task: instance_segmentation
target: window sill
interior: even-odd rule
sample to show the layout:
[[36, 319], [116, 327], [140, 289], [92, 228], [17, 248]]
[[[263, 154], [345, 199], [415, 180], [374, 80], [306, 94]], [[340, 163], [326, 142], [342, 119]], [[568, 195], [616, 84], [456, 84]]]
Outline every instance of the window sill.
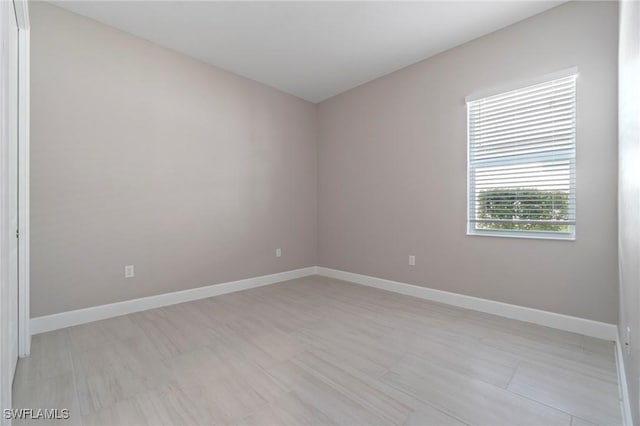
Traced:
[[505, 238], [532, 239], [554, 240], [567, 241], [576, 241], [575, 234], [571, 232], [567, 233], [562, 233], [528, 232], [514, 232], [494, 231], [487, 230], [483, 231], [467, 231], [468, 236], [494, 237]]

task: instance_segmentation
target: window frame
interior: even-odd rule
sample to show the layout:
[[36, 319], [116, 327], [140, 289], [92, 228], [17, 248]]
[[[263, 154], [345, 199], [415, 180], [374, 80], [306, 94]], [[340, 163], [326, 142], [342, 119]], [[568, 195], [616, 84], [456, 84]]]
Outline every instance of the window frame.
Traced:
[[[568, 225], [568, 232], [549, 231], [490, 229], [476, 229], [475, 224], [471, 219], [475, 216], [475, 204], [471, 201], [475, 199], [475, 189], [473, 183], [471, 153], [472, 149], [471, 132], [471, 115], [469, 106], [471, 102], [498, 95], [563, 78], [575, 76], [575, 93], [573, 101], [573, 106], [576, 123], [573, 138], [573, 148], [557, 156], [559, 160], [570, 160], [572, 171], [577, 174], [576, 168], [577, 150], [577, 108], [578, 86], [578, 71], [576, 67], [567, 69], [528, 80], [478, 92], [465, 98], [466, 103], [467, 129], [467, 218], [466, 234], [470, 236], [482, 236], [506, 238], [542, 239], [550, 240], [575, 241], [576, 237], [577, 205], [576, 199], [577, 185], [577, 175], [575, 176], [574, 184], [570, 189], [570, 196], [573, 200], [574, 222]], [[514, 165], [528, 154], [522, 154], [515, 159], [496, 158], [491, 162], [490, 166]], [[532, 160], [540, 158], [540, 154], [529, 154]]]

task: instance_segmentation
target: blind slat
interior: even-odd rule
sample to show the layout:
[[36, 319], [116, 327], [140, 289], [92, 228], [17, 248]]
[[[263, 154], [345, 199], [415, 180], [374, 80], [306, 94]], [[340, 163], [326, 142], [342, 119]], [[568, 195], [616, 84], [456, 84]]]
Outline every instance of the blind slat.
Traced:
[[573, 123], [573, 115], [570, 111], [566, 111], [561, 114], [548, 114], [544, 117], [538, 116], [530, 117], [525, 120], [514, 120], [498, 125], [487, 126], [483, 125], [475, 125], [471, 127], [471, 129], [476, 137], [483, 135], [499, 132], [503, 132], [507, 130], [524, 129], [534, 129], [543, 126], [554, 126], [563, 122]]
[[493, 135], [484, 137], [479, 135], [472, 146], [485, 146], [490, 143], [493, 146], [511, 141], [529, 140], [543, 138], [552, 138], [552, 140], [561, 140], [560, 137], [563, 136], [571, 137], [575, 131], [575, 127], [573, 124], [567, 125], [563, 123], [556, 127], [526, 130], [517, 132], [511, 132], [497, 135]]
[[[511, 108], [499, 110], [490, 113], [486, 111], [473, 111], [469, 108], [469, 116], [472, 117], [482, 116], [486, 121], [488, 123], [492, 121], [503, 120], [505, 121], [511, 118], [528, 114], [536, 114], [543, 110], [548, 110], [549, 106], [549, 102], [536, 102], [538, 103], [524, 104], [523, 106], [516, 108]], [[561, 100], [559, 99], [554, 102], [554, 106], [559, 109], [565, 107], [573, 105], [573, 98], [568, 98]]]
[[477, 105], [496, 103], [511, 100], [525, 99], [529, 98], [531, 94], [543, 94], [550, 90], [554, 90], [566, 87], [574, 87], [575, 75], [574, 75], [559, 79], [553, 80], [543, 83], [529, 86], [519, 89], [513, 90], [499, 94], [486, 97], [469, 102], [470, 104]]
[[517, 153], [527, 150], [533, 150], [537, 149], [541, 151], [551, 149], [565, 149], [572, 146], [572, 143], [570, 139], [565, 139], [561, 141], [551, 140], [547, 140], [541, 141], [536, 141], [524, 140], [521, 142], [511, 142], [497, 145], [490, 147], [476, 147], [476, 155], [480, 156], [483, 155], [490, 155], [505, 152], [511, 152], [513, 151]]
[[525, 98], [519, 98], [502, 102], [490, 103], [479, 101], [472, 102], [470, 108], [473, 113], [480, 114], [485, 113], [490, 114], [505, 110], [511, 110], [519, 107], [544, 104], [546, 103], [551, 104], [565, 100], [570, 100], [573, 95], [573, 88], [569, 88], [565, 89], [549, 91], [541, 93], [535, 93]]

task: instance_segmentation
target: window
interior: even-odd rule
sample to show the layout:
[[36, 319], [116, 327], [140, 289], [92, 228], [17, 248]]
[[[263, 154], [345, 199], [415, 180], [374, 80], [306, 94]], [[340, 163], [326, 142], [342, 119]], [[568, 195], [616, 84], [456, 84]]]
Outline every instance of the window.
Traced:
[[573, 239], [575, 235], [576, 84], [576, 69], [546, 78], [531, 85], [489, 96], [467, 98], [468, 125], [468, 234], [489, 235]]

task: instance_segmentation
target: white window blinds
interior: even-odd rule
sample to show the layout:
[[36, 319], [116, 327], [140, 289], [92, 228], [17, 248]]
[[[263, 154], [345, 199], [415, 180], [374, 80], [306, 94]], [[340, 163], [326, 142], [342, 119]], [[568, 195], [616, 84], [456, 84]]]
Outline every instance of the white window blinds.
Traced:
[[469, 233], [504, 233], [537, 236], [544, 235], [570, 237], [574, 235], [575, 213], [576, 91], [576, 73], [570, 75], [500, 94], [468, 101], [468, 168], [469, 206], [468, 227]]

